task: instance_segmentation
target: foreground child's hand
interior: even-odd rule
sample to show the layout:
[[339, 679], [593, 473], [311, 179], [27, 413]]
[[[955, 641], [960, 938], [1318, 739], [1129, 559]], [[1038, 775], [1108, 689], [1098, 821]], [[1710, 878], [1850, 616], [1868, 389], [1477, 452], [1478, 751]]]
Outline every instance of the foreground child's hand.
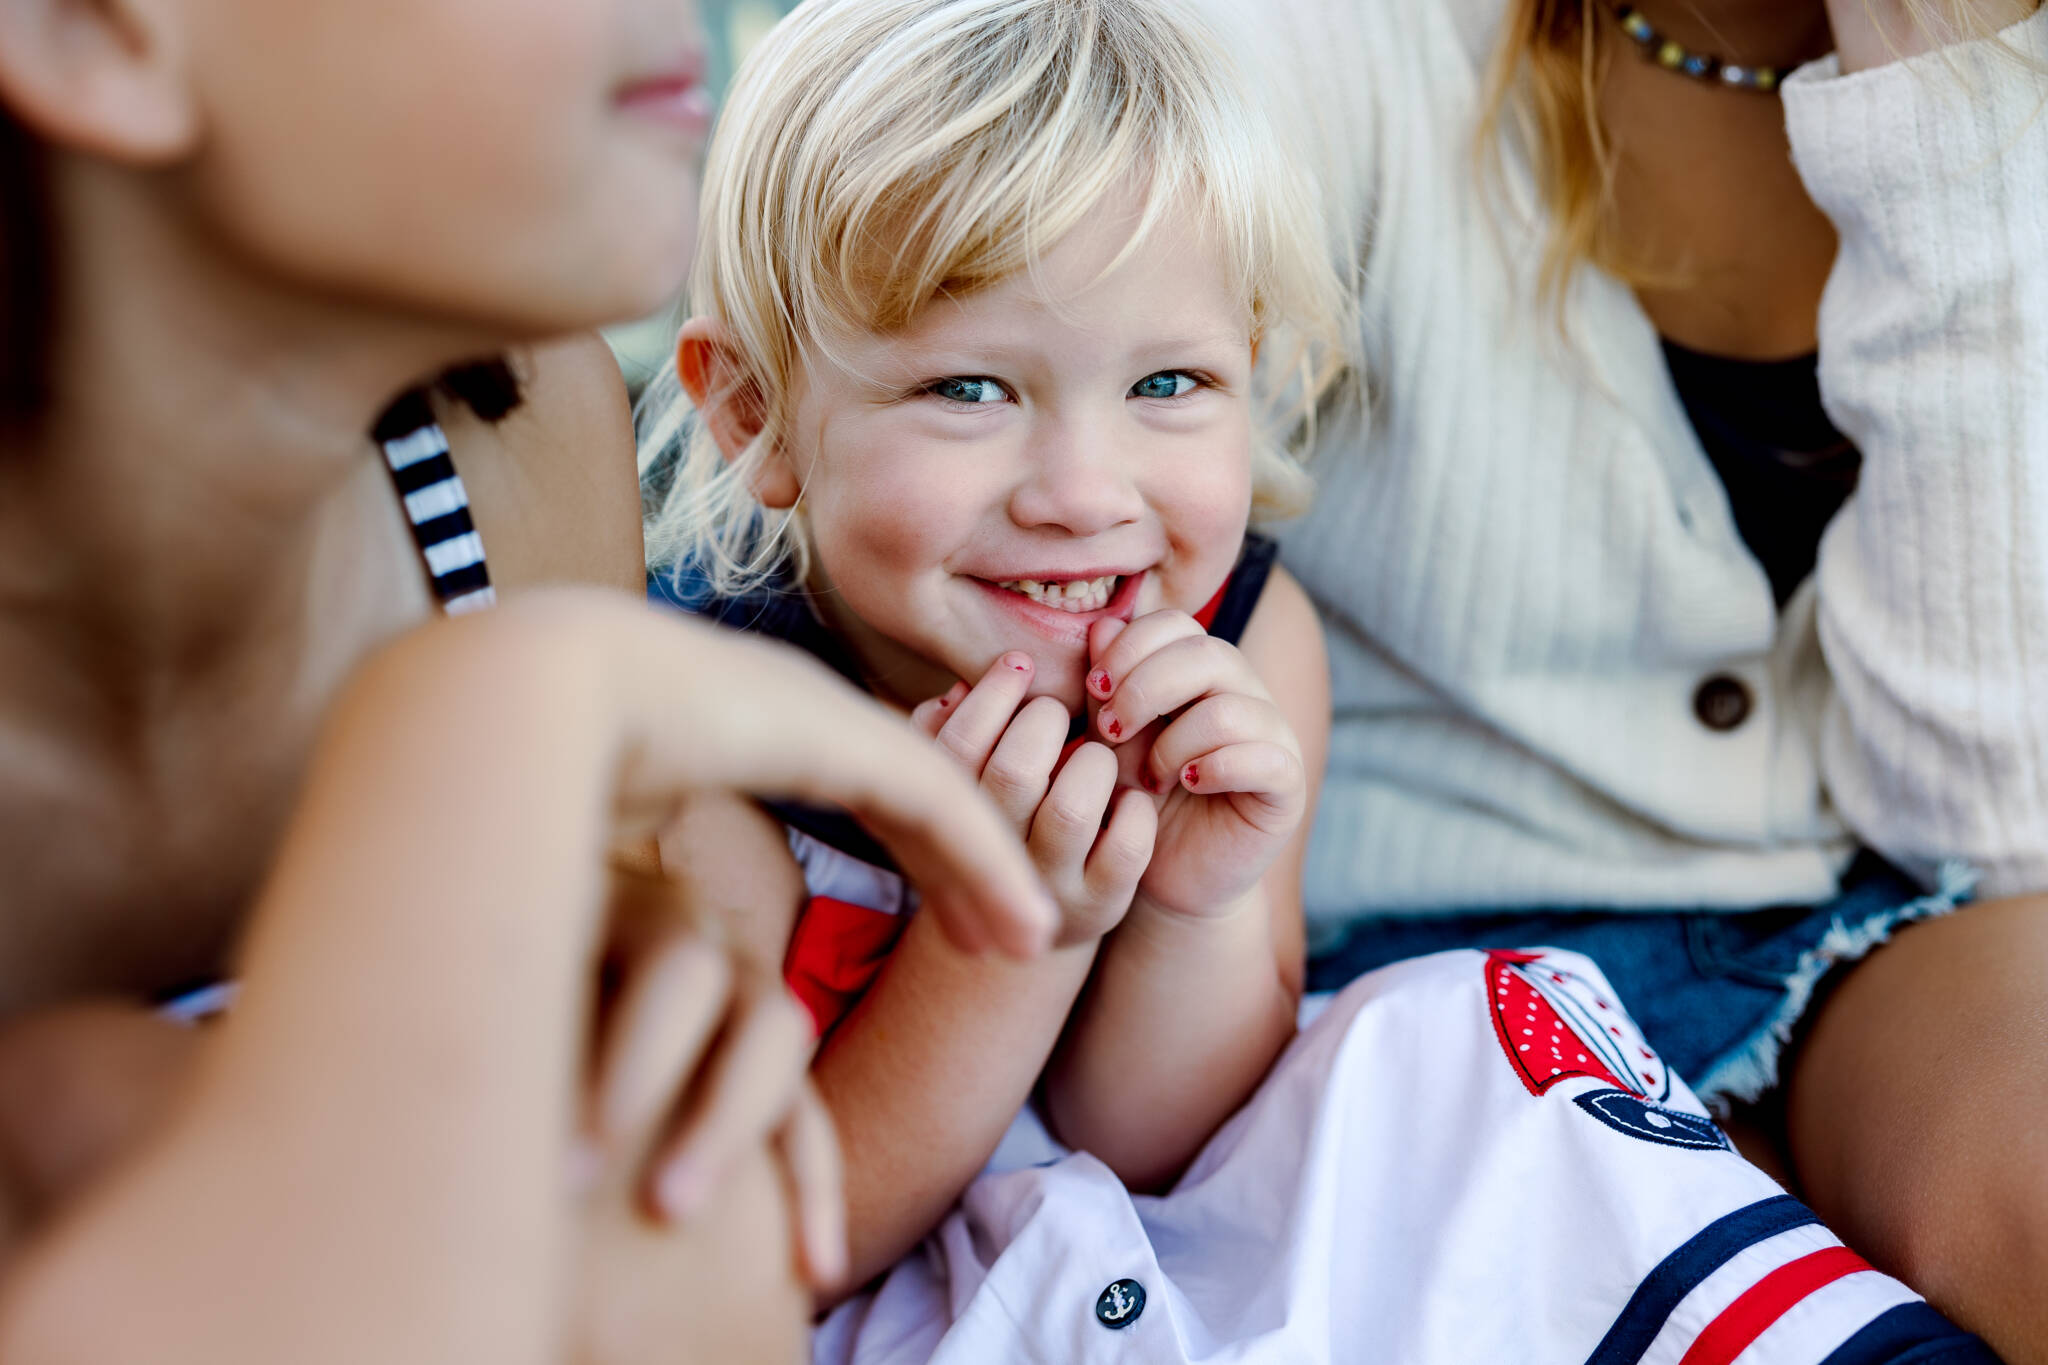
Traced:
[[686, 1221], [698, 1213], [746, 1154], [767, 1147], [776, 1154], [792, 1199], [796, 1238], [807, 1280], [815, 1289], [835, 1286], [845, 1262], [844, 1208], [838, 1150], [830, 1119], [806, 1076], [815, 1043], [808, 1019], [772, 967], [722, 942], [717, 922], [704, 923], [671, 881], [616, 871], [605, 977], [609, 980], [598, 1025], [596, 1065], [589, 1086], [584, 1181], [619, 1187], [627, 1202], [665, 1221]]
[[1149, 743], [1130, 756], [1148, 789], [1164, 793], [1152, 861], [1138, 889], [1142, 902], [1185, 915], [1215, 914], [1230, 908], [1254, 888], [1295, 831], [1306, 809], [1306, 778], [1297, 740], [1278, 707], [1238, 648], [1209, 635], [1189, 614], [1162, 610], [1129, 623], [1102, 621], [1090, 631], [1089, 695], [1098, 706], [1092, 728], [1112, 745], [1127, 746], [1149, 733]]
[[1157, 819], [1152, 801], [1134, 787], [1119, 791], [1117, 757], [1103, 744], [1085, 741], [1066, 754], [1070, 714], [1051, 696], [1024, 701], [1035, 671], [1029, 656], [1013, 651], [1000, 657], [970, 690], [964, 683], [916, 708], [912, 719], [981, 784], [982, 789], [1020, 834], [1063, 916], [1058, 944], [1068, 946], [1101, 937], [1122, 919], [1152, 856]]
[[[619, 840], [647, 837], [693, 793], [732, 790], [840, 804], [865, 819], [927, 895], [929, 933], [1028, 955], [1049, 936], [1057, 916], [1013, 832], [922, 736], [789, 652], [671, 620], [617, 594], [555, 589], [406, 634], [365, 663], [332, 708], [238, 959], [242, 989], [162, 1125], [69, 1209], [61, 1235], [36, 1237], [10, 1266], [0, 1316], [0, 1355], [13, 1359], [339, 1362], [381, 1358], [508, 1362], [626, 1357], [579, 1340], [570, 1283], [592, 1258], [585, 1233], [601, 1227], [629, 1261], [636, 1246], [687, 1247], [701, 1240], [651, 1221], [617, 1183], [579, 1206], [565, 1191], [592, 1059], [594, 978], [618, 926], [604, 871]], [[774, 1289], [791, 1351], [730, 1350], [717, 1360], [800, 1355], [803, 1315], [773, 1165], [757, 1141], [711, 1204], [772, 1233], [753, 1262], [730, 1237], [713, 1248], [723, 1263]], [[696, 1068], [697, 1042], [731, 1014], [684, 983], [668, 990], [633, 1091], [665, 1135], [670, 1098], [722, 1093], [722, 1081]], [[788, 1113], [802, 1058], [785, 1055], [730, 1108], [739, 1132], [771, 1132]], [[648, 1272], [677, 1316], [762, 1321], [724, 1286]], [[603, 1341], [649, 1342], [601, 1304], [587, 1324]], [[309, 1235], [279, 1239], [279, 1209]], [[743, 1174], [763, 1199], [735, 1205]]]

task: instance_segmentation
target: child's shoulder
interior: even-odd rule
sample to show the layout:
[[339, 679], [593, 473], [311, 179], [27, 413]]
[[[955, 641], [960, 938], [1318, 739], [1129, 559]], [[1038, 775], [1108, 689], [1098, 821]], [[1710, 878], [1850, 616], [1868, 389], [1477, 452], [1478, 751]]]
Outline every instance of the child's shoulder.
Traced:
[[1305, 748], [1320, 744], [1329, 722], [1328, 666], [1320, 620], [1311, 599], [1298, 581], [1280, 565], [1272, 564], [1238, 646], [1286, 714]]

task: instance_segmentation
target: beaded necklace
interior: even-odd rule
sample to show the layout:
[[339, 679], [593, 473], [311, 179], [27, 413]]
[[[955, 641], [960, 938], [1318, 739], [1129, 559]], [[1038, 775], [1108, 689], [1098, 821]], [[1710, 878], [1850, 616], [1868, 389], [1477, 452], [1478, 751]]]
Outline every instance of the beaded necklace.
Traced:
[[1714, 55], [1694, 52], [1659, 33], [1640, 11], [1628, 4], [1616, 4], [1615, 14], [1623, 32], [1638, 45], [1648, 59], [1669, 70], [1725, 88], [1745, 90], [1765, 94], [1775, 93], [1786, 71], [1782, 68], [1732, 63]]

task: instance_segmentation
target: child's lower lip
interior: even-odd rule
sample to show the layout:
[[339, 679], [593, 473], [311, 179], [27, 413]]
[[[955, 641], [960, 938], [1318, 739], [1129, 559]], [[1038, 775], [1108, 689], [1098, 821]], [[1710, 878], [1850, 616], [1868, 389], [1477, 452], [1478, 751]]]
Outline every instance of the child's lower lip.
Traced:
[[1042, 637], [1057, 644], [1085, 646], [1089, 627], [1096, 621], [1107, 619], [1130, 620], [1134, 614], [1138, 593], [1147, 574], [1143, 571], [1123, 578], [1114, 594], [1103, 608], [1087, 612], [1069, 612], [1039, 604], [1022, 594], [978, 578], [971, 580], [1013, 616]]

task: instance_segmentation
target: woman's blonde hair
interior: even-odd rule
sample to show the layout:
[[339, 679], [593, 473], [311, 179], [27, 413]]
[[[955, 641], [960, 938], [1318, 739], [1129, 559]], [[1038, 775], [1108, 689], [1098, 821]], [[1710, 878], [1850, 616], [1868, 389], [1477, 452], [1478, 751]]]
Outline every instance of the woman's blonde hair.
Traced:
[[[1670, 284], [1668, 263], [1649, 262], [1628, 250], [1610, 211], [1610, 192], [1616, 165], [1613, 144], [1598, 115], [1597, 97], [1604, 65], [1625, 42], [1611, 16], [1611, 0], [1508, 0], [1487, 78], [1476, 147], [1483, 164], [1497, 165], [1505, 125], [1512, 121], [1531, 154], [1536, 184], [1550, 221], [1539, 276], [1542, 297], [1558, 303], [1577, 268], [1590, 263], [1628, 284]], [[1969, 0], [1904, 0], [1911, 21], [1925, 32], [1983, 35], [1984, 22]]]
[[1306, 505], [1308, 478], [1277, 437], [1305, 425], [1314, 399], [1337, 373], [1347, 300], [1324, 243], [1315, 191], [1283, 156], [1225, 51], [1182, 0], [806, 0], [766, 37], [741, 69], [722, 113], [706, 166], [698, 258], [686, 306], [723, 324], [737, 357], [736, 396], [753, 405], [763, 430], [745, 451], [728, 460], [690, 412], [671, 361], [643, 397], [640, 415], [642, 476], [672, 477], [648, 526], [650, 563], [688, 563], [718, 592], [740, 591], [807, 553], [796, 513], [768, 515], [749, 491], [754, 471], [788, 432], [787, 398], [808, 354], [833, 355], [835, 339], [903, 327], [940, 292], [959, 296], [1032, 271], [1067, 234], [1136, 184], [1143, 202], [1124, 260], [1171, 214], [1199, 222], [1243, 285], [1264, 373], [1280, 372], [1288, 401], [1262, 421], [1253, 456], [1254, 512], [1282, 516]]

